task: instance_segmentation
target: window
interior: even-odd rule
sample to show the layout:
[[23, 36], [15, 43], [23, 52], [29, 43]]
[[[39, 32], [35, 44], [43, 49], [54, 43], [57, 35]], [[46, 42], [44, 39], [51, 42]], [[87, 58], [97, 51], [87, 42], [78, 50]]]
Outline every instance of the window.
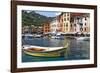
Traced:
[[68, 27], [68, 23], [66, 23], [66, 27]]
[[85, 25], [86, 27], [86, 22]]
[[69, 20], [69, 18], [66, 19]]
[[80, 23], [81, 28], [83, 25], [83, 23]]
[[86, 20], [87, 20], [86, 16], [85, 19]]
[[83, 30], [83, 28], [80, 28], [81, 33]]
[[76, 27], [76, 24], [73, 25]]
[[86, 32], [86, 27], [85, 30]]
[[76, 27], [75, 30], [76, 32]]
[[69, 13], [66, 15], [69, 16]]
[[78, 20], [81, 18], [77, 17], [77, 21]]
[[64, 18], [64, 21], [66, 21], [66, 18]]
[[62, 21], [63, 23], [63, 18]]
[[66, 17], [66, 14], [64, 14], [64, 17]]
[[72, 27], [72, 24], [69, 26]]

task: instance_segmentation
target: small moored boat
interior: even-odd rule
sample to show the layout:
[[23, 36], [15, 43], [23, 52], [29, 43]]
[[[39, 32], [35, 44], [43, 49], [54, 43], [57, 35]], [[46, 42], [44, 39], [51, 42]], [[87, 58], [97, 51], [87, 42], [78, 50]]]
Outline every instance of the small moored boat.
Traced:
[[76, 37], [76, 41], [77, 40], [89, 41], [91, 39], [88, 37]]
[[65, 54], [67, 47], [68, 49], [68, 44], [65, 45], [67, 46], [61, 47], [43, 47], [37, 46], [27, 45], [23, 45], [23, 50], [25, 54], [33, 56], [44, 57], [57, 57], [64, 56], [64, 52]]

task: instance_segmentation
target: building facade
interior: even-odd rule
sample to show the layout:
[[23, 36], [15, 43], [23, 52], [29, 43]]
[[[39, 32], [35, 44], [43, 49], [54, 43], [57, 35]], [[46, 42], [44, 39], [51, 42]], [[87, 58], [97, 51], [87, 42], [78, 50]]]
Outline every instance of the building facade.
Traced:
[[69, 33], [70, 33], [70, 13], [68, 12], [62, 12], [58, 17], [57, 15], [58, 21], [58, 28], [60, 29], [58, 29], [60, 33], [64, 34]]
[[90, 32], [90, 17], [88, 13], [76, 13], [62, 12], [61, 14], [55, 17], [56, 18], [51, 21], [52, 22], [47, 22], [43, 24], [43, 32], [46, 33], [53, 33], [68, 34], [73, 34], [77, 33], [78, 34], [83, 34], [81, 33], [85, 34], [86, 32], [86, 34]]
[[22, 31], [23, 35], [25, 33], [30, 33], [30, 26], [24, 26], [22, 27]]
[[51, 20], [50, 27], [50, 32], [54, 34], [58, 33], [59, 31], [58, 32], [59, 28], [58, 21], [56, 17], [52, 22]]
[[57, 15], [58, 25], [58, 32], [61, 33], [62, 33], [63, 29], [63, 15], [61, 13], [58, 17]]
[[69, 33], [70, 31], [70, 13], [68, 12], [63, 12], [62, 15], [63, 16], [62, 21], [62, 32], [65, 33]]
[[81, 13], [77, 14], [79, 13], [72, 13], [71, 16], [71, 22], [72, 30], [71, 28], [72, 31], [71, 32], [75, 33], [79, 33], [79, 34], [83, 33], [83, 34], [91, 32], [90, 31], [90, 21], [89, 17], [90, 19], [89, 14]]
[[89, 33], [90, 31], [90, 20], [89, 16], [85, 16], [83, 19], [83, 32], [85, 33]]
[[43, 25], [43, 33], [46, 34], [50, 33], [50, 22], [45, 22]]

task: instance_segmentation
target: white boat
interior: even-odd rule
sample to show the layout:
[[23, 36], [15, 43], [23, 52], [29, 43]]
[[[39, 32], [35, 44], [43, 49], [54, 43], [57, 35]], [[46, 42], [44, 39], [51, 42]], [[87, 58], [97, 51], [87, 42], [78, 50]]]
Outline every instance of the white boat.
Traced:
[[68, 45], [67, 45], [63, 47], [48, 47], [34, 46], [28, 45], [24, 45], [22, 50], [23, 50], [24, 53], [28, 55], [42, 57], [55, 57], [64, 56], [64, 52], [65, 54], [67, 47], [68, 49]]
[[76, 41], [77, 40], [89, 41], [90, 39], [90, 37], [76, 37]]
[[64, 37], [60, 35], [52, 35], [51, 38], [54, 39], [64, 39]]
[[29, 37], [27, 36], [33, 37], [33, 35], [31, 34], [22, 34], [22, 36]]
[[36, 38], [40, 38], [42, 36], [39, 34], [35, 34], [34, 37]]
[[32, 39], [33, 37], [33, 35], [31, 34], [22, 34], [22, 38], [27, 39]]

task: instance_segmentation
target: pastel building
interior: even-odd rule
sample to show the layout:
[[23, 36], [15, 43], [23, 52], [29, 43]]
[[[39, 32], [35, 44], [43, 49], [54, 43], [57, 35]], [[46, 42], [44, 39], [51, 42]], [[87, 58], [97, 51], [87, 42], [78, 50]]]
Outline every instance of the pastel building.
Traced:
[[70, 13], [68, 12], [63, 12], [57, 17], [58, 19], [58, 24], [59, 32], [63, 34], [70, 33]]
[[63, 12], [62, 15], [62, 32], [65, 33], [69, 33], [70, 31], [70, 13], [68, 12]]
[[85, 16], [84, 18], [83, 16], [83, 32], [85, 33], [89, 33], [90, 31], [90, 20], [89, 16]]
[[46, 34], [50, 33], [50, 22], [45, 22], [43, 25], [43, 33]]
[[63, 29], [63, 17], [61, 13], [58, 17], [57, 15], [58, 25], [58, 32], [61, 33], [62, 33]]
[[57, 33], [64, 34], [75, 34], [76, 33], [81, 34], [81, 33], [85, 34], [86, 32], [86, 34], [90, 32], [90, 17], [88, 13], [74, 13], [66, 12], [62, 12], [62, 13], [54, 18], [51, 22], [47, 22], [43, 24], [43, 33], [50, 33], [59, 34]]
[[29, 33], [30, 29], [29, 31], [29, 26], [24, 26], [23, 25], [22, 30], [23, 35], [25, 33]]
[[82, 33], [83, 32], [83, 28], [82, 17], [76, 16], [74, 19], [74, 32], [77, 33]]
[[90, 18], [89, 15], [90, 14], [80, 13], [71, 13], [71, 20], [72, 32], [75, 33], [89, 33], [90, 31], [90, 19], [88, 18]]
[[51, 20], [50, 27], [50, 32], [55, 34], [56, 33], [60, 32], [58, 31], [59, 29], [58, 25], [58, 21], [56, 17], [52, 22]]

